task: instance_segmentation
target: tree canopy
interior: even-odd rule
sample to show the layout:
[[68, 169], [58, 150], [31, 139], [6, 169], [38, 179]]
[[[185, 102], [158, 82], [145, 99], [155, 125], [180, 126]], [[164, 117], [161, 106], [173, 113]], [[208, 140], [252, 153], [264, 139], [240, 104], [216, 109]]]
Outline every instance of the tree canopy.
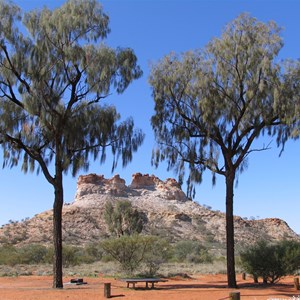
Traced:
[[149, 81], [152, 87], [155, 104], [155, 112], [151, 119], [157, 145], [153, 152], [153, 162], [156, 166], [162, 161], [167, 161], [169, 169], [173, 169], [179, 176], [180, 183], [187, 174], [188, 194], [194, 195], [193, 183], [201, 183], [203, 172], [207, 169], [212, 172], [214, 184], [217, 174], [224, 175], [226, 182], [226, 218], [228, 281], [230, 287], [236, 287], [234, 264], [233, 192], [237, 174], [247, 168], [247, 159], [250, 153], [269, 149], [266, 145], [253, 146], [255, 139], [264, 134], [276, 137], [281, 144], [290, 136], [287, 119], [295, 121], [295, 100], [298, 96], [292, 87], [297, 81], [295, 63], [283, 63], [276, 59], [284, 43], [280, 35], [281, 29], [273, 22], [264, 23], [246, 14], [242, 14], [226, 26], [221, 37], [212, 39], [205, 48], [187, 52], [180, 55], [173, 53], [166, 56], [153, 66]]
[[139, 130], [135, 130], [132, 117], [122, 122], [114, 106], [101, 105], [101, 100], [113, 93], [123, 93], [131, 82], [141, 77], [142, 73], [133, 50], [129, 48], [111, 48], [103, 43], [109, 32], [109, 18], [104, 12], [99, 2], [95, 0], [69, 0], [60, 7], [52, 11], [45, 7], [41, 10], [34, 10], [23, 14], [18, 7], [8, 2], [0, 1], [0, 139], [2, 143], [4, 156], [4, 166], [16, 166], [21, 160], [23, 172], [38, 170], [42, 172], [47, 180], [54, 188], [55, 199], [53, 209], [54, 267], [54, 287], [62, 287], [62, 232], [61, 225], [63, 198], [63, 174], [70, 171], [74, 177], [79, 170], [88, 170], [90, 160], [99, 159], [100, 163], [104, 163], [106, 159], [106, 149], [110, 148], [114, 159], [112, 169], [116, 167], [118, 161], [121, 157], [124, 167], [132, 160], [133, 154], [143, 142], [144, 134]]
[[[73, 176], [81, 169], [87, 170], [90, 160], [101, 156], [101, 162], [105, 162], [107, 146], [111, 146], [112, 152], [117, 159], [121, 154], [124, 166], [132, 159], [132, 152], [136, 151], [143, 138], [143, 134], [139, 131], [133, 132], [133, 120], [129, 119], [118, 124], [120, 117], [113, 106], [100, 106], [98, 102], [109, 95], [112, 87], [119, 93], [123, 92], [132, 80], [139, 78], [142, 73], [137, 64], [136, 57], [131, 49], [112, 49], [98, 41], [105, 39], [110, 30], [108, 26], [108, 16], [103, 13], [102, 8], [97, 1], [68, 1], [61, 8], [51, 11], [46, 8], [40, 11], [33, 11], [23, 15], [17, 7], [1, 2], [1, 9], [1, 79], [0, 84], [2, 115], [1, 132], [7, 140], [13, 141], [17, 148], [26, 148], [22, 167], [24, 171], [42, 168], [47, 174], [46, 167], [53, 159], [57, 153], [55, 149], [59, 142], [63, 171], [67, 172], [71, 169]], [[4, 154], [5, 164], [15, 165], [20, 159], [12, 155], [11, 149]], [[17, 21], [21, 19], [29, 34], [25, 36], [20, 29]], [[47, 176], [48, 181], [52, 181], [51, 176]], [[37, 160], [39, 165], [35, 166]]]
[[[154, 162], [158, 164], [160, 160], [168, 159], [169, 168], [174, 168], [182, 178], [184, 174], [184, 163], [188, 162], [190, 180], [194, 182], [201, 182], [203, 170], [208, 169], [215, 173], [225, 175], [227, 169], [226, 165], [230, 160], [233, 168], [242, 171], [249, 153], [259, 149], [251, 149], [252, 142], [262, 133], [275, 134], [272, 125], [279, 125], [282, 114], [282, 105], [286, 100], [282, 97], [281, 66], [274, 61], [283, 45], [279, 27], [275, 23], [271, 22], [266, 25], [244, 14], [228, 25], [220, 38], [215, 38], [203, 49], [187, 52], [180, 55], [172, 53], [164, 58], [152, 68], [150, 83], [153, 88], [153, 96], [155, 100], [155, 114], [152, 118], [152, 123], [159, 146], [154, 154]], [[224, 153], [228, 151], [228, 159], [223, 159]]]

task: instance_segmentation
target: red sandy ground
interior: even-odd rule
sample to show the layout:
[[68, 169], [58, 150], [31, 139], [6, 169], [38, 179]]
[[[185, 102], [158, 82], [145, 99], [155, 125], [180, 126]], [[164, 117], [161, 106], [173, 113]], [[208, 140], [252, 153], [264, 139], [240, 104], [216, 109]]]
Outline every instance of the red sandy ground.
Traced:
[[[112, 298], [128, 300], [197, 300], [205, 299], [210, 300], [222, 300], [229, 299], [229, 295], [231, 291], [239, 291], [242, 300], [247, 299], [259, 300], [263, 299], [276, 300], [285, 300], [289, 299], [300, 300], [300, 291], [295, 290], [292, 277], [288, 277], [284, 279], [277, 284], [272, 286], [254, 285], [251, 279], [243, 280], [239, 274], [237, 277], [239, 288], [236, 290], [226, 288], [226, 275], [200, 275], [195, 276], [191, 279], [171, 278], [166, 282], [156, 284], [155, 289], [151, 289], [145, 290], [145, 283], [139, 283], [136, 290], [126, 288], [126, 283], [112, 278], [104, 278], [100, 276], [97, 278], [83, 278], [88, 283], [85, 285], [75, 285], [65, 284], [64, 289], [59, 290], [51, 288], [52, 284], [52, 278], [47, 276], [36, 276], [4, 277], [0, 278], [0, 300], [7, 300], [100, 300], [104, 299], [104, 283], [110, 282]], [[70, 278], [65, 278], [64, 283], [70, 282]]]

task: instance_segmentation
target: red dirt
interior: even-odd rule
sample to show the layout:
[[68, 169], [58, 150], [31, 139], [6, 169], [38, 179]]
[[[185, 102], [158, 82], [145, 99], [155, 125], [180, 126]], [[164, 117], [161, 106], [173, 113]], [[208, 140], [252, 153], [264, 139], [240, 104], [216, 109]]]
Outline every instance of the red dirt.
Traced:
[[[226, 275], [203, 275], [195, 276], [191, 279], [171, 278], [166, 282], [156, 284], [155, 289], [151, 289], [145, 290], [145, 283], [139, 283], [136, 290], [126, 288], [126, 283], [112, 278], [103, 278], [100, 274], [98, 278], [83, 278], [88, 283], [85, 285], [77, 285], [65, 284], [63, 289], [59, 290], [51, 288], [52, 284], [52, 278], [47, 276], [34, 276], [4, 277], [0, 278], [0, 299], [5, 300], [100, 300], [104, 299], [104, 283], [110, 282], [112, 298], [136, 300], [200, 300], [204, 299], [211, 300], [222, 300], [229, 299], [230, 292], [235, 291], [239, 291], [242, 300], [246, 299], [259, 300], [263, 299], [272, 300], [296, 300], [300, 299], [300, 291], [295, 290], [293, 282], [293, 277], [288, 277], [276, 284], [271, 286], [264, 286], [261, 284], [253, 284], [251, 279], [243, 280], [239, 274], [237, 278], [239, 288], [235, 290], [226, 288]], [[70, 278], [65, 278], [64, 283], [70, 282]]]

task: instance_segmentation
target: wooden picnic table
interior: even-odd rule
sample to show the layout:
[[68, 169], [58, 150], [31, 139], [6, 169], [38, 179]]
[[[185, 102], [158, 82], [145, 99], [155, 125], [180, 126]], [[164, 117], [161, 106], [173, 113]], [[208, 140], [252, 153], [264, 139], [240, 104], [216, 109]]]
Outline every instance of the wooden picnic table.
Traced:
[[136, 283], [143, 282], [147, 283], [146, 284], [146, 288], [148, 289], [149, 288], [148, 284], [151, 283], [151, 287], [152, 289], [154, 288], [154, 284], [160, 282], [167, 282], [167, 280], [166, 279], [156, 278], [125, 278], [120, 280], [127, 283], [127, 288], [131, 287], [129, 286], [131, 283], [134, 290], [136, 287]]

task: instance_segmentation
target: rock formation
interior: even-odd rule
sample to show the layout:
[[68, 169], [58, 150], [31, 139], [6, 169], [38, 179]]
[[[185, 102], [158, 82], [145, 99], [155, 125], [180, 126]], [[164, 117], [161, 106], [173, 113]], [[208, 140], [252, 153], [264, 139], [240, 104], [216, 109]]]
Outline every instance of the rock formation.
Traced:
[[[73, 203], [64, 205], [63, 212], [63, 238], [66, 243], [78, 245], [98, 241], [109, 234], [103, 217], [104, 207], [108, 200], [114, 202], [125, 199], [131, 202], [133, 206], [144, 214], [145, 220], [144, 234], [156, 234], [172, 240], [187, 239], [194, 239], [215, 245], [224, 246], [225, 240], [225, 215], [221, 212], [211, 210], [187, 198], [175, 179], [168, 179], [163, 181], [153, 175], [137, 173], [132, 176], [132, 182], [127, 187], [125, 180], [116, 175], [109, 180], [100, 175], [92, 174], [78, 177], [76, 196]], [[39, 214], [31, 219], [6, 225], [0, 228], [0, 243], [24, 244], [29, 243], [40, 243], [49, 244], [52, 240], [52, 211], [50, 210]], [[248, 220], [235, 216], [235, 237], [237, 245], [248, 244], [263, 238], [267, 240], [294, 239], [300, 240], [299, 236], [291, 230], [287, 223], [282, 220], [276, 218], [257, 220]]]
[[118, 196], [122, 196], [126, 195], [126, 190], [127, 188], [125, 184], [125, 180], [121, 179], [119, 175], [115, 175], [112, 179], [105, 179], [103, 175], [90, 174], [85, 176], [79, 176], [77, 186], [77, 190], [75, 198], [75, 202], [76, 201], [80, 200], [83, 196], [87, 195], [96, 194], [106, 194]]

